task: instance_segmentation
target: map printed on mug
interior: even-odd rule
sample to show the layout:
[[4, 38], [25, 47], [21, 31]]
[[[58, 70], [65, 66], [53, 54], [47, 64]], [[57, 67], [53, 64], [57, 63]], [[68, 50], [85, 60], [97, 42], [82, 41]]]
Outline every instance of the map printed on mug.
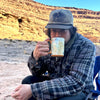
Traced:
[[51, 56], [58, 57], [63, 57], [64, 55], [64, 45], [65, 41], [64, 38], [58, 37], [54, 38], [52, 38], [51, 41], [52, 41], [51, 44]]

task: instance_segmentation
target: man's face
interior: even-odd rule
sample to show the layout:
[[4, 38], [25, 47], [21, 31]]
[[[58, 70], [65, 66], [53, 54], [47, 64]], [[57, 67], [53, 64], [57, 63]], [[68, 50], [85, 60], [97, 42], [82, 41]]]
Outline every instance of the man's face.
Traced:
[[61, 37], [64, 38], [66, 42], [68, 42], [70, 38], [70, 34], [69, 30], [61, 29], [50, 29], [50, 32], [51, 38], [57, 37]]

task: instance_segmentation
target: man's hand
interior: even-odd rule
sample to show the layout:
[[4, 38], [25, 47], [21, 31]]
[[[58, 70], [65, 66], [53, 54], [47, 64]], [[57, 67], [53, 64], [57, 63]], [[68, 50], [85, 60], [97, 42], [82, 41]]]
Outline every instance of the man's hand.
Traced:
[[48, 40], [46, 40], [42, 42], [38, 42], [34, 50], [33, 55], [37, 61], [39, 58], [39, 57], [48, 55], [49, 49], [49, 45], [47, 41]]
[[28, 100], [31, 96], [32, 98], [32, 95], [31, 86], [29, 85], [19, 85], [14, 91], [12, 94], [12, 97], [16, 100]]

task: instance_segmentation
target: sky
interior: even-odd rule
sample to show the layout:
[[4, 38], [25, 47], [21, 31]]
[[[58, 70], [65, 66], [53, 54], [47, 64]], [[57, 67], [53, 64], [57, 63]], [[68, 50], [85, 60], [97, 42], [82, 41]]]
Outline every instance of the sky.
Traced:
[[46, 5], [54, 6], [67, 7], [72, 7], [86, 9], [96, 11], [100, 11], [100, 0], [33, 0], [38, 2], [41, 3], [42, 3]]

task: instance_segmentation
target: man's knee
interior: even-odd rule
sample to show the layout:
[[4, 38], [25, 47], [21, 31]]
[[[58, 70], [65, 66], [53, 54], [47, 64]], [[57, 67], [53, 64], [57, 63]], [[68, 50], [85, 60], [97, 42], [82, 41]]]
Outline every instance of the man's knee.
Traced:
[[22, 84], [31, 84], [32, 82], [32, 77], [34, 76], [28, 76], [26, 77], [22, 80]]
[[44, 78], [42, 77], [33, 76], [31, 75], [26, 77], [22, 80], [22, 84], [30, 84], [34, 83], [41, 82], [47, 79]]

